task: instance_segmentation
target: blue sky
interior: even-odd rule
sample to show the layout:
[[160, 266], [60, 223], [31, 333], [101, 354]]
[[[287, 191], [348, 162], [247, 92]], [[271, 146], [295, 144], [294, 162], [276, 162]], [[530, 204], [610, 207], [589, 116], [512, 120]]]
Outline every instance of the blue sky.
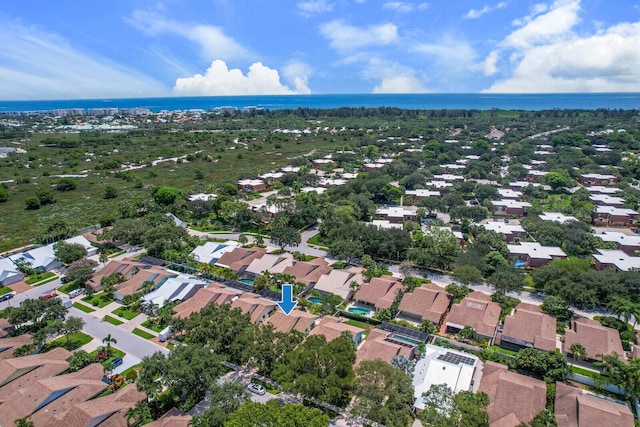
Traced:
[[23, 0], [2, 2], [0, 9], [0, 99], [57, 99], [121, 97], [311, 93], [466, 93], [485, 92], [508, 93], [562, 92], [640, 92], [640, 0], [442, 0], [418, 1], [333, 0], [137, 0], [49, 1]]

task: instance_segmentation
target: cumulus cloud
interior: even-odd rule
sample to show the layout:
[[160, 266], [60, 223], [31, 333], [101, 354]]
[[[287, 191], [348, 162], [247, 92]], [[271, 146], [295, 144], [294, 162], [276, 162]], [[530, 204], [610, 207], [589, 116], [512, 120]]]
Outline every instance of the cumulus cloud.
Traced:
[[223, 60], [214, 60], [204, 75], [198, 74], [191, 77], [178, 78], [173, 89], [174, 94], [182, 96], [207, 96], [230, 95], [279, 95], [311, 92], [306, 85], [306, 76], [293, 77], [296, 87], [295, 91], [281, 83], [278, 71], [268, 67], [259, 62], [252, 64], [246, 75], [239, 69], [229, 69]]
[[325, 0], [310, 0], [308, 1], [303, 1], [298, 3], [297, 6], [299, 12], [302, 16], [309, 17], [313, 15], [329, 12], [333, 10], [333, 4], [329, 3]]
[[395, 94], [418, 93], [423, 93], [427, 92], [423, 85], [414, 76], [408, 75], [401, 75], [383, 79], [382, 82], [374, 87], [373, 93], [380, 94]]
[[366, 80], [370, 80], [378, 82], [373, 89], [373, 93], [424, 93], [428, 91], [417, 76], [415, 71], [411, 68], [398, 63], [377, 57], [370, 57], [367, 62], [363, 71], [363, 76]]
[[293, 92], [300, 94], [310, 94], [311, 90], [308, 86], [308, 77], [314, 72], [309, 65], [300, 61], [290, 61], [282, 70], [283, 76], [288, 83], [294, 87]]
[[431, 76], [444, 81], [452, 80], [456, 77], [460, 77], [466, 75], [477, 68], [477, 55], [471, 44], [464, 40], [459, 39], [449, 34], [445, 34], [438, 40], [427, 43], [418, 43], [410, 48], [410, 52], [419, 54], [426, 57], [431, 65], [429, 68]]
[[496, 10], [501, 9], [507, 6], [507, 2], [501, 2], [495, 5], [486, 5], [480, 9], [470, 9], [464, 17], [466, 19], [476, 19], [481, 17], [486, 14]]
[[164, 18], [160, 13], [148, 10], [136, 10], [125, 21], [136, 28], [151, 36], [156, 36], [164, 34], [172, 34], [180, 36], [189, 40], [199, 45], [202, 57], [208, 60], [212, 58], [221, 58], [226, 60], [235, 59], [245, 59], [253, 57], [250, 51], [230, 37], [226, 35], [221, 27], [201, 24], [187, 24]]
[[373, 46], [385, 46], [397, 42], [399, 38], [397, 26], [391, 23], [361, 27], [349, 25], [340, 20], [335, 20], [320, 26], [320, 32], [327, 40], [328, 38], [331, 47], [339, 51], [345, 52]]
[[557, 1], [546, 11], [527, 21], [525, 25], [508, 35], [484, 61], [485, 74], [490, 75], [498, 72], [499, 54], [508, 53], [510, 63], [505, 66], [512, 69], [504, 79], [498, 81], [485, 91], [497, 93], [538, 92], [604, 92], [637, 91], [640, 78], [640, 55], [637, 50], [640, 45], [640, 22], [619, 24], [606, 28], [601, 28], [591, 34], [578, 33], [573, 29], [579, 21], [580, 4], [578, 0], [571, 1]]
[[389, 10], [394, 11], [400, 13], [409, 13], [415, 10], [422, 11], [428, 9], [429, 5], [428, 3], [418, 3], [418, 4], [406, 2], [395, 1], [393, 2], [388, 2], [383, 4], [382, 9], [385, 10]]
[[0, 21], [0, 26], [5, 29], [0, 33], [0, 89], [3, 99], [63, 99], [160, 96], [168, 94], [168, 89], [149, 76], [137, 70], [117, 63], [105, 57], [84, 51], [60, 36], [37, 27], [9, 21]]

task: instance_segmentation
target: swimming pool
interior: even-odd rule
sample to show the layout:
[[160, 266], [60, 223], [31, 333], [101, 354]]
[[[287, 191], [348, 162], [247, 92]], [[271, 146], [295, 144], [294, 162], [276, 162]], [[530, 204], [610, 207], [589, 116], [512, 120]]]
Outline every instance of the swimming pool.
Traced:
[[253, 285], [254, 281], [253, 279], [241, 279], [240, 281], [247, 284]]
[[322, 303], [322, 299], [317, 297], [310, 297], [312, 298], [308, 298], [308, 301], [313, 303], [318, 304]]
[[392, 338], [403, 341], [413, 344], [418, 344], [420, 341], [409, 338], [401, 335], [395, 334], [394, 335], [393, 333]]
[[357, 307], [350, 307], [352, 308], [348, 308], [347, 312], [348, 311], [355, 314], [366, 315], [370, 314], [370, 310], [365, 309]]

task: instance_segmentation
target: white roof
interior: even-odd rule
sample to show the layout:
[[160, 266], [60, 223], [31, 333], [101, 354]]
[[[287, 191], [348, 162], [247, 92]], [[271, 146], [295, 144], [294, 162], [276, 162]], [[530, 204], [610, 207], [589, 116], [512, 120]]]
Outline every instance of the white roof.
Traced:
[[224, 243], [214, 242], [208, 242], [195, 248], [191, 253], [195, 258], [198, 261], [202, 263], [215, 263], [224, 253], [229, 252], [239, 246], [239, 243], [235, 241], [228, 241]]
[[263, 185], [264, 181], [260, 179], [245, 179], [241, 180], [238, 180], [238, 185], [243, 186], [254, 186]]
[[338, 178], [338, 179], [325, 178], [321, 178], [320, 182], [319, 182], [321, 186], [339, 186], [347, 184], [347, 180], [345, 179]]
[[391, 223], [390, 221], [386, 220], [374, 220], [370, 223], [366, 223], [364, 224], [376, 226], [380, 229], [391, 229], [395, 228], [399, 229], [403, 229], [403, 225], [400, 223]]
[[524, 188], [530, 185], [535, 186], [541, 186], [541, 184], [537, 183], [533, 183], [525, 181], [515, 181], [509, 183], [509, 186], [514, 187]]
[[600, 214], [601, 213], [605, 213], [605, 214], [622, 216], [627, 215], [638, 215], [638, 212], [631, 209], [625, 208], [619, 208], [611, 206], [596, 206], [596, 213]]
[[481, 225], [487, 230], [493, 231], [500, 234], [511, 234], [519, 232], [520, 233], [525, 233], [525, 229], [521, 225], [517, 224], [505, 223], [501, 221], [491, 221]]
[[246, 271], [260, 276], [264, 271], [268, 271], [272, 273], [283, 273], [286, 268], [293, 265], [295, 262], [291, 254], [286, 253], [281, 255], [267, 254], [260, 258], [253, 260], [246, 269]]
[[[432, 226], [428, 229], [431, 230], [436, 229], [443, 230], [447, 231], [454, 235], [455, 237], [459, 239], [463, 239], [464, 237], [462, 232], [453, 230], [452, 229], [451, 227], [446, 227]], [[427, 233], [429, 232], [427, 229]]]
[[417, 197], [433, 197], [438, 196], [438, 198], [441, 194], [440, 191], [434, 190], [421, 189], [417, 189], [415, 190], [407, 190], [406, 193], [408, 195], [413, 195]]
[[549, 173], [545, 171], [532, 170], [529, 170], [528, 173], [528, 175], [539, 176], [544, 176]]
[[498, 192], [502, 199], [517, 199], [521, 197], [522, 196], [522, 192], [509, 189], [501, 189], [498, 189]]
[[299, 172], [301, 168], [299, 167], [290, 166], [286, 166], [282, 168], [281, 167], [281, 171], [287, 173], [291, 172], [295, 173]]
[[503, 206], [509, 208], [520, 208], [529, 207], [533, 206], [529, 203], [524, 201], [519, 201], [511, 199], [502, 199], [504, 200], [492, 201], [490, 202], [495, 206]]
[[445, 181], [441, 181], [435, 180], [437, 181], [431, 181], [426, 183], [426, 184], [428, 187], [440, 188], [452, 187], [453, 185], [454, 184]]
[[403, 217], [407, 215], [411, 216], [417, 214], [417, 207], [413, 206], [391, 206], [389, 207], [381, 207], [376, 210], [376, 215], [381, 215], [394, 218], [395, 217]]
[[165, 301], [183, 301], [193, 290], [195, 294], [194, 288], [206, 286], [208, 282], [186, 274], [181, 274], [177, 276], [169, 278], [157, 289], [143, 296], [143, 300], [147, 302], [151, 301], [160, 308], [164, 305]]
[[622, 246], [640, 246], [640, 235], [628, 235], [621, 232], [605, 231], [600, 234], [594, 233], [594, 236], [598, 237], [607, 242], [614, 242]]
[[621, 191], [620, 189], [615, 187], [595, 186], [591, 186], [587, 187], [583, 187], [591, 193], [610, 194], [615, 194]]
[[357, 178], [358, 174], [359, 173], [352, 173], [344, 172], [346, 173], [342, 173], [341, 176], [344, 179], [353, 179]]
[[10, 259], [6, 258], [0, 258], [0, 283], [1, 283], [8, 278], [21, 275], [17, 268]]
[[586, 174], [581, 174], [581, 177], [588, 179], [603, 179], [605, 180], [616, 179], [616, 176], [608, 174], [588, 173]]
[[360, 284], [363, 283], [362, 269], [358, 268], [351, 268], [346, 270], [340, 270], [334, 269], [329, 274], [321, 275], [314, 287], [314, 289], [334, 294], [339, 296], [344, 299], [347, 298], [352, 291], [350, 288], [350, 283], [354, 281]]
[[42, 268], [46, 269], [49, 265], [57, 261], [54, 250], [54, 244], [50, 244], [42, 247], [35, 248], [26, 252], [13, 255], [9, 257], [14, 263], [21, 258], [23, 258], [30, 263], [32, 269]]
[[623, 204], [627, 201], [624, 198], [613, 196], [606, 194], [594, 194], [589, 196], [589, 200], [596, 202], [601, 202], [607, 205], [618, 205]]
[[190, 201], [194, 201], [198, 200], [207, 201], [215, 199], [218, 196], [215, 194], [196, 193], [198, 194], [189, 195], [188, 200]]
[[578, 221], [578, 219], [572, 216], [567, 216], [559, 212], [542, 212], [544, 213], [539, 215], [539, 218], [544, 221], [553, 221], [558, 222], [562, 224], [568, 221]]
[[511, 244], [507, 245], [509, 253], [512, 255], [528, 255], [532, 259], [553, 259], [553, 257], [566, 257], [566, 253], [561, 248], [552, 246], [543, 246], [537, 242], [520, 242], [520, 244]]
[[412, 380], [415, 400], [414, 406], [419, 409], [425, 409], [425, 404], [422, 395], [429, 390], [432, 385], [446, 384], [454, 393], [471, 390], [471, 383], [474, 371], [479, 361], [477, 356], [464, 352], [432, 345], [428, 344], [425, 349], [425, 355], [418, 360], [415, 367]]
[[323, 194], [327, 189], [324, 187], [304, 187], [300, 189], [301, 192], [306, 193], [311, 192], [315, 192], [318, 194]]
[[283, 175], [284, 177], [284, 173], [280, 172], [269, 172], [271, 173], [267, 173], [259, 175], [259, 177], [263, 179], [272, 178], [277, 179], [282, 177]]
[[460, 175], [448, 174], [437, 174], [432, 177], [436, 180], [451, 181], [459, 181], [464, 180], [464, 177]]
[[634, 257], [630, 256], [621, 250], [616, 250], [596, 249], [598, 253], [594, 253], [593, 256], [597, 261], [603, 264], [610, 264], [615, 266], [618, 270], [625, 271], [636, 269], [640, 269], [640, 257]]
[[90, 251], [96, 250], [97, 248], [91, 245], [91, 244], [84, 236], [80, 235], [81, 236], [76, 236], [71, 238], [65, 239], [64, 242], [68, 244], [74, 244], [79, 245]]
[[372, 169], [381, 168], [385, 166], [384, 164], [380, 163], [365, 163], [363, 166], [366, 168]]

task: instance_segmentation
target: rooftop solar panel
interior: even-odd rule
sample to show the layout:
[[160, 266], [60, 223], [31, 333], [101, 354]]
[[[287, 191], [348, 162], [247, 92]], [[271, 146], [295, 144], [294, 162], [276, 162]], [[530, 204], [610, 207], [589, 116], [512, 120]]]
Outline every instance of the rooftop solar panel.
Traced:
[[436, 359], [453, 364], [458, 365], [461, 363], [466, 364], [472, 366], [475, 364], [475, 359], [455, 353], [447, 352], [443, 355], [439, 355]]

